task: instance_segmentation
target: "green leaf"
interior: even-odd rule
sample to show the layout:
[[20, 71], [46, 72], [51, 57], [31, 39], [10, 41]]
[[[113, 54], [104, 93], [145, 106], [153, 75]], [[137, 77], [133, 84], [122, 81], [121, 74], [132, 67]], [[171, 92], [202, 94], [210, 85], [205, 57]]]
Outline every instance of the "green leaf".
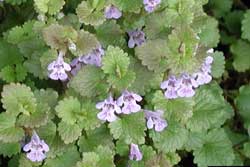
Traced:
[[209, 129], [216, 127], [220, 127], [226, 120], [232, 117], [234, 113], [233, 112], [232, 107], [227, 103], [222, 95], [222, 91], [219, 87], [218, 85], [212, 84], [213, 85], [208, 85], [200, 87], [197, 91], [196, 89], [196, 94], [194, 98], [195, 104], [193, 108], [193, 116], [188, 120], [187, 124], [187, 128], [191, 130], [192, 131], [199, 131], [199, 132], [208, 130]]
[[4, 155], [2, 156], [6, 156], [10, 157], [20, 152], [21, 151], [21, 147], [19, 143], [4, 143], [0, 142], [0, 154]]
[[125, 35], [120, 26], [113, 20], [109, 21], [104, 22], [101, 26], [96, 27], [96, 35], [98, 39], [102, 45], [104, 47], [108, 47], [108, 45], [110, 45], [122, 47], [128, 44], [126, 42], [124, 35], [125, 37]]
[[249, 101], [250, 97], [250, 85], [243, 85], [245, 86], [241, 86], [239, 90], [239, 95], [236, 97], [235, 102], [236, 105], [239, 111], [240, 116], [241, 116], [244, 121], [244, 126], [247, 130], [250, 125], [250, 114], [249, 116], [250, 110], [250, 105]]
[[173, 122], [168, 122], [168, 127], [162, 132], [161, 133], [153, 131], [150, 131], [150, 136], [152, 137], [154, 144], [154, 145], [159, 151], [163, 151], [164, 153], [173, 152], [177, 150], [182, 148], [183, 144], [184, 145], [188, 138], [188, 132], [181, 124], [171, 121]]
[[104, 146], [108, 146], [110, 148], [114, 148], [114, 144], [112, 140], [112, 136], [110, 135], [109, 131], [106, 127], [105, 125], [100, 126], [102, 127], [97, 128], [92, 131], [88, 131], [88, 133], [85, 137], [85, 135], [81, 136], [77, 143], [80, 148], [80, 152], [89, 152], [94, 151], [94, 149], [100, 145]]
[[170, 99], [170, 100], [165, 98], [164, 94], [160, 91], [156, 91], [152, 100], [152, 104], [154, 105], [154, 109], [157, 110], [165, 110], [164, 115], [167, 120], [174, 120], [179, 121], [182, 123], [186, 124], [187, 121], [192, 117], [193, 113], [194, 100], [191, 98], [184, 98]]
[[83, 153], [83, 157], [82, 161], [78, 162], [76, 166], [77, 167], [97, 167], [106, 166], [115, 167], [113, 158], [114, 154], [112, 150], [111, 151], [108, 147], [100, 146], [96, 148], [95, 152], [85, 152]]
[[36, 90], [35, 89], [34, 94], [37, 100], [37, 102], [42, 103], [48, 104], [49, 107], [54, 110], [54, 109], [57, 104], [58, 97], [58, 93], [52, 89], [48, 89], [44, 90], [45, 89], [39, 89], [41, 90]]
[[21, 4], [26, 2], [28, 0], [5, 0], [5, 2], [13, 5], [21, 5]]
[[166, 12], [157, 13], [159, 12], [155, 13], [153, 13], [147, 16], [145, 20], [145, 27], [144, 31], [146, 35], [147, 39], [151, 39], [162, 38], [162, 39], [166, 38], [169, 33], [170, 33], [170, 29], [166, 27], [166, 17], [169, 17], [166, 14]]
[[115, 167], [113, 157], [114, 157], [114, 153], [109, 147], [105, 146], [98, 146], [96, 150], [96, 154], [97, 152], [100, 158], [99, 163], [98, 161], [99, 166], [104, 166]]
[[22, 26], [16, 26], [10, 29], [5, 35], [5, 39], [10, 43], [15, 44], [19, 44], [20, 42], [28, 40], [34, 37], [35, 35], [35, 33], [33, 31], [33, 27], [35, 22], [33, 21], [29, 21], [25, 22]]
[[28, 159], [25, 154], [21, 154], [20, 159], [19, 157], [19, 161], [18, 165], [19, 163], [18, 167], [37, 167], [41, 165], [43, 163], [41, 162], [33, 162]]
[[82, 154], [82, 161], [79, 161], [76, 166], [77, 167], [99, 167], [98, 162], [100, 161], [100, 157], [97, 153], [93, 152], [86, 152]]
[[211, 17], [208, 17], [206, 20], [205, 24], [203, 26], [201, 31], [198, 36], [200, 37], [201, 44], [205, 45], [205, 46], [210, 48], [212, 47], [216, 47], [219, 42], [220, 38], [218, 26], [218, 21], [215, 19]]
[[66, 50], [68, 47], [70, 40], [74, 42], [78, 38], [77, 33], [72, 27], [68, 26], [64, 26], [57, 24], [52, 24], [47, 27], [43, 29], [43, 37], [47, 45], [49, 45], [51, 48], [56, 49]]
[[55, 15], [57, 13], [62, 9], [65, 3], [65, 1], [63, 0], [34, 0], [34, 4], [38, 12], [43, 14], [48, 13], [51, 15]]
[[22, 126], [26, 128], [37, 128], [46, 124], [48, 124], [47, 123], [49, 119], [49, 114], [50, 108], [45, 104], [39, 103], [37, 106], [36, 111], [28, 115], [23, 114], [19, 116], [17, 120], [17, 124], [18, 126]]
[[13, 84], [6, 85], [3, 87], [2, 96], [2, 100], [3, 106], [6, 110], [6, 112], [16, 115], [17, 115], [20, 113], [22, 113], [28, 115], [36, 111], [36, 100], [33, 93], [30, 88], [23, 84], [15, 84], [11, 83]]
[[248, 9], [244, 15], [244, 19], [242, 21], [242, 38], [244, 39], [248, 39], [246, 40], [250, 41], [250, 32], [248, 27], [250, 27], [250, 9], [249, 11]]
[[19, 142], [24, 137], [24, 133], [23, 129], [16, 127], [15, 128], [15, 124], [16, 118], [11, 115], [10, 115], [7, 113], [1, 113], [0, 116], [0, 141], [4, 142], [5, 143]]
[[101, 69], [94, 66], [88, 65], [86, 66], [84, 66], [70, 82], [70, 87], [72, 88], [82, 96], [90, 97], [94, 97], [98, 95], [106, 94], [108, 87], [104, 80], [105, 76]]
[[225, 58], [222, 52], [214, 52], [212, 56], [213, 56], [213, 60], [212, 69], [211, 68], [212, 72], [212, 76], [215, 78], [220, 78], [223, 74], [225, 70]]
[[81, 160], [80, 159], [80, 155], [75, 146], [70, 147], [63, 155], [62, 153], [62, 155], [52, 159], [46, 159], [45, 164], [44, 163], [43, 167], [72, 167], [76, 165], [77, 161]]
[[231, 0], [219, 0], [221, 1], [214, 0], [210, 0], [209, 3], [210, 4], [208, 4], [212, 11], [215, 17], [219, 18], [224, 16], [228, 13], [229, 13], [232, 7], [233, 3], [233, 1]]
[[64, 142], [66, 144], [67, 144], [71, 143], [75, 141], [81, 136], [81, 133], [82, 129], [78, 126], [80, 125], [74, 124], [69, 124], [65, 122], [61, 121], [58, 125], [58, 130], [59, 134]]
[[135, 79], [135, 75], [134, 72], [128, 70], [129, 64], [130, 64], [130, 60], [127, 53], [123, 52], [123, 50], [118, 47], [109, 46], [106, 52], [105, 51], [105, 56], [104, 56], [102, 61], [103, 65], [102, 68], [105, 74], [108, 74], [108, 80], [111, 85], [119, 90], [121, 90], [125, 89], [130, 86], [131, 82], [132, 84], [134, 79]]
[[16, 46], [8, 43], [0, 39], [0, 69], [9, 65], [17, 64], [21, 62], [22, 62], [23, 58], [22, 55]]
[[158, 89], [162, 80], [163, 76], [162, 74], [156, 73], [147, 69], [147, 67], [141, 65], [140, 62], [134, 59], [131, 59], [134, 61], [131, 61], [130, 67], [135, 73], [136, 74], [135, 81], [134, 81], [129, 89], [141, 95], [144, 95], [152, 89]]
[[56, 158], [54, 157], [59, 156], [65, 153], [71, 145], [65, 145], [63, 141], [61, 140], [60, 136], [57, 135], [56, 131], [57, 129], [55, 124], [51, 121], [50, 121], [44, 126], [42, 126], [37, 129], [37, 133], [39, 134], [40, 138], [44, 140], [49, 146], [50, 147], [50, 151], [47, 153], [46, 154], [48, 158]]
[[249, 158], [250, 156], [250, 142], [245, 142], [243, 146], [243, 152], [245, 156]]
[[98, 46], [99, 42], [98, 42], [96, 37], [92, 34], [89, 33], [89, 32], [81, 30], [78, 34], [78, 37], [75, 44], [76, 44], [76, 50], [77, 51], [73, 52], [76, 56], [82, 55], [85, 55], [89, 53]]
[[198, 166], [228, 166], [232, 165], [235, 158], [234, 152], [232, 148], [232, 143], [231, 143], [223, 129], [214, 129], [210, 131], [209, 131], [207, 135], [205, 137], [204, 143], [202, 147], [194, 150], [193, 154], [195, 158], [194, 157], [194, 162], [198, 164]]
[[122, 140], [127, 144], [133, 143], [142, 144], [145, 142], [145, 135], [144, 130], [146, 129], [145, 124], [144, 112], [139, 112], [134, 114], [129, 115], [125, 115], [122, 118], [110, 123], [109, 125], [110, 131], [113, 136], [114, 139], [118, 139]]
[[142, 8], [142, 4], [141, 0], [125, 0], [127, 1], [121, 0], [111, 0], [111, 3], [118, 7], [119, 9], [123, 9], [121, 10], [127, 12], [132, 12], [139, 13], [141, 6]]
[[97, 118], [98, 111], [95, 106], [96, 104], [90, 101], [86, 101], [82, 103], [81, 114], [80, 112], [78, 118], [82, 120], [79, 121], [79, 125], [87, 131], [88, 131], [96, 129], [96, 128], [101, 126], [102, 122]]
[[166, 40], [158, 39], [156, 40], [150, 40], [143, 44], [142, 46], [138, 47], [135, 48], [135, 53], [138, 58], [142, 61], [142, 65], [148, 66], [147, 67], [148, 69], [157, 72], [162, 72], [166, 70], [166, 58], [168, 51], [168, 46]]
[[59, 102], [55, 109], [59, 118], [61, 118], [63, 122], [67, 123], [72, 125], [76, 123], [78, 119], [79, 115], [81, 115], [81, 105], [77, 98], [71, 97], [67, 97], [69, 98], [64, 98], [63, 100], [59, 101]]
[[78, 6], [76, 9], [77, 17], [78, 15], [79, 21], [80, 23], [89, 24], [94, 26], [101, 25], [105, 20], [105, 18], [102, 11], [100, 10], [103, 8], [96, 8], [92, 7], [90, 3], [86, 1], [82, 1]]
[[250, 69], [250, 57], [248, 53], [250, 50], [250, 44], [242, 40], [238, 40], [238, 41], [230, 46], [230, 50], [233, 54], [234, 62], [233, 60], [233, 65], [235, 69], [239, 72], [244, 72], [249, 69]]

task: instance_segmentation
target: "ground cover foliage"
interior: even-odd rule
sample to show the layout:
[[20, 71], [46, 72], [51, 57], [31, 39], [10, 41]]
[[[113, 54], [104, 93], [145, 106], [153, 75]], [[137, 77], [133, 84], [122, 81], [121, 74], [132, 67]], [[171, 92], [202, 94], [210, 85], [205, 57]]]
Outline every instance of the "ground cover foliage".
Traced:
[[183, 166], [237, 166], [250, 165], [250, 19], [250, 3], [246, 0], [101, 0], [1, 0], [0, 5], [0, 84], [1, 96], [0, 119], [0, 166], [19, 167], [114, 167], [160, 167]]

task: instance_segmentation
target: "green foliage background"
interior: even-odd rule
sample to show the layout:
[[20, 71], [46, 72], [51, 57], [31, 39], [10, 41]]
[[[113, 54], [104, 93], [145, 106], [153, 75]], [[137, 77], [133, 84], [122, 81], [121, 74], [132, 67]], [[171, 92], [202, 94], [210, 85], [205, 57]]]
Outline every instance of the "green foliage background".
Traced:
[[[155, 167], [188, 166], [196, 165], [200, 167], [216, 165], [226, 166], [239, 165], [250, 165], [250, 8], [249, 2], [241, 0], [164, 0], [155, 12], [148, 14], [144, 11], [142, 0], [5, 0], [0, 3], [0, 84], [1, 96], [0, 119], [0, 166], [19, 167], [33, 167], [37, 166], [50, 167], [123, 167], [129, 165], [133, 167]], [[100, 121], [96, 116], [98, 111], [95, 107], [96, 103], [106, 98], [111, 90], [116, 99], [125, 88], [143, 96], [144, 100], [141, 104], [143, 108], [154, 110], [159, 109], [164, 110], [164, 117], [168, 122], [168, 127], [161, 133], [146, 129], [144, 116], [142, 112], [129, 115], [124, 115], [114, 122], [108, 124]], [[180, 98], [173, 100], [166, 100], [160, 88], [160, 83], [167, 78], [168, 73], [179, 75], [184, 71], [192, 73], [198, 70], [209, 48], [215, 48], [212, 70], [213, 81], [209, 84], [198, 88], [194, 97], [190, 98]], [[65, 61], [69, 62], [74, 58], [80, 55], [88, 53], [99, 44], [103, 45], [105, 52], [101, 68], [89, 65], [84, 66], [75, 77], [70, 76], [70, 81], [66, 83], [48, 80], [47, 65], [56, 59], [58, 50], [67, 51]], [[50, 149], [44, 162], [40, 163], [34, 163], [28, 160], [22, 150], [20, 142], [31, 135], [32, 129], [36, 130], [39, 135], [49, 145]], [[130, 50], [127, 46], [128, 37], [126, 31], [143, 28], [147, 38], [143, 45]], [[114, 4], [124, 13], [120, 20], [106, 20], [103, 14], [104, 7], [110, 4]], [[138, 162], [128, 160], [129, 146], [132, 142], [138, 144], [143, 154], [143, 160]], [[74, 42], [78, 48], [74, 51], [69, 50], [68, 46], [70, 42]], [[66, 15], [60, 19], [59, 15], [62, 11]], [[38, 20], [37, 16], [43, 16], [45, 20]]]

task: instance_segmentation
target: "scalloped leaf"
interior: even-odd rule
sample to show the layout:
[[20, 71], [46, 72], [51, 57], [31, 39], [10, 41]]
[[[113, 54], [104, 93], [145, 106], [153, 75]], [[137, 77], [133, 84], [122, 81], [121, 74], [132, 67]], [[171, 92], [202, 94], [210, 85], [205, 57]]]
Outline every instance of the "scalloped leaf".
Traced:
[[78, 37], [75, 44], [76, 44], [76, 51], [74, 52], [73, 53], [77, 56], [85, 55], [89, 53], [98, 46], [99, 43], [96, 37], [92, 34], [86, 31], [81, 30], [78, 34]]
[[75, 124], [69, 124], [65, 122], [61, 121], [58, 125], [58, 130], [59, 134], [64, 142], [66, 144], [67, 144], [71, 143], [75, 141], [81, 136], [81, 132], [82, 130], [79, 125]]
[[43, 14], [47, 13], [51, 15], [54, 15], [58, 13], [63, 7], [65, 3], [65, 1], [63, 0], [34, 0], [34, 4], [38, 12], [38, 13], [42, 13]]
[[90, 3], [86, 1], [82, 1], [78, 6], [76, 9], [77, 17], [78, 15], [79, 21], [80, 23], [89, 24], [94, 26], [101, 25], [105, 20], [105, 18], [102, 11], [100, 10], [102, 9], [101, 7], [99, 8], [92, 7]]
[[42, 126], [37, 129], [37, 133], [39, 134], [40, 138], [44, 140], [49, 146], [50, 147], [50, 151], [47, 153], [46, 154], [48, 158], [56, 158], [54, 157], [59, 156], [65, 153], [71, 145], [66, 145], [58, 135], [56, 131], [57, 129], [56, 125], [51, 121], [50, 121], [44, 126]]
[[239, 90], [239, 94], [235, 99], [235, 103], [239, 111], [240, 116], [241, 116], [244, 121], [243, 124], [244, 122], [244, 126], [247, 130], [250, 125], [250, 114], [249, 116], [250, 110], [250, 105], [249, 101], [250, 97], [250, 85], [243, 85], [245, 86], [241, 86]]
[[250, 57], [248, 53], [249, 53], [250, 49], [250, 44], [240, 39], [230, 46], [230, 50], [233, 54], [234, 62], [233, 60], [233, 65], [235, 69], [239, 72], [244, 72], [249, 69], [250, 69]]
[[83, 155], [83, 160], [77, 163], [77, 167], [95, 167], [106, 166], [115, 167], [113, 158], [114, 154], [112, 150], [106, 146], [98, 146], [95, 150], [95, 152], [84, 152]]
[[199, 131], [199, 132], [208, 130], [209, 129], [216, 127], [220, 127], [227, 119], [231, 118], [234, 114], [232, 108], [229, 103], [225, 101], [224, 97], [222, 96], [222, 92], [221, 88], [217, 85], [215, 84], [211, 84], [213, 85], [207, 85], [203, 86], [196, 91], [196, 95], [194, 97], [195, 104], [193, 108], [193, 116], [188, 120], [187, 124], [187, 128], [191, 130], [192, 131]]
[[78, 36], [77, 31], [72, 28], [73, 27], [68, 26], [64, 26], [57, 24], [52, 24], [47, 27], [43, 29], [43, 37], [47, 45], [49, 45], [51, 48], [56, 49], [66, 50], [66, 48], [68, 48], [69, 41], [76, 41], [76, 40]]
[[140, 46], [135, 48], [135, 55], [142, 61], [142, 65], [147, 66], [148, 69], [152, 71], [158, 72], [162, 72], [166, 70], [167, 69], [166, 66], [167, 61], [166, 58], [168, 51], [167, 40], [157, 39], [155, 40], [150, 40]]
[[223, 52], [214, 52], [213, 55], [212, 54], [214, 61], [213, 59], [212, 70], [211, 68], [212, 72], [212, 76], [215, 78], [220, 78], [223, 74], [225, 70], [225, 58], [223, 54]]
[[218, 26], [218, 21], [215, 19], [211, 17], [210, 17], [205, 21], [207, 22], [203, 25], [203, 29], [202, 27], [201, 33], [199, 33], [199, 35], [201, 43], [202, 44], [209, 48], [216, 47], [219, 42], [220, 38], [220, 36]]
[[55, 109], [59, 118], [61, 118], [63, 122], [67, 123], [72, 125], [76, 123], [79, 118], [77, 117], [81, 116], [81, 105], [77, 98], [71, 97], [67, 97], [69, 98], [64, 98], [63, 100], [59, 101], [59, 102]]
[[2, 154], [5, 158], [6, 156], [10, 157], [19, 153], [20, 153], [21, 149], [21, 147], [19, 143], [4, 143], [0, 142], [0, 154]]
[[47, 123], [49, 119], [49, 113], [50, 109], [48, 105], [40, 103], [39, 103], [35, 112], [28, 115], [23, 114], [18, 117], [17, 122], [16, 122], [18, 126], [22, 126], [26, 128], [37, 128], [46, 124], [48, 124]]
[[150, 132], [150, 136], [151, 136], [154, 142], [154, 146], [160, 151], [163, 151], [164, 153], [173, 152], [179, 149], [184, 145], [188, 138], [188, 132], [184, 127], [184, 126], [179, 123], [174, 121], [172, 121], [168, 122], [168, 126], [169, 125], [163, 132], [159, 133], [151, 130]]
[[76, 165], [76, 167], [99, 167], [98, 162], [100, 161], [100, 157], [97, 153], [93, 152], [84, 152], [82, 155], [83, 159], [82, 157], [82, 161], [79, 161]]
[[144, 95], [152, 89], [160, 88], [159, 87], [161, 82], [163, 78], [163, 75], [159, 73], [154, 73], [153, 71], [149, 71], [147, 68], [147, 67], [141, 65], [140, 62], [134, 59], [131, 59], [134, 61], [131, 61], [130, 68], [134, 71], [136, 76], [134, 81], [129, 89], [141, 95]]
[[14, 116], [10, 115], [7, 113], [1, 113], [0, 116], [0, 141], [4, 142], [5, 143], [9, 143], [21, 141], [21, 140], [24, 136], [24, 132], [23, 129], [16, 127], [15, 126], [16, 118]]
[[244, 15], [244, 19], [242, 21], [242, 38], [244, 39], [248, 39], [246, 40], [250, 41], [250, 33], [249, 29], [250, 25], [250, 10], [248, 10]]
[[127, 45], [125, 38], [125, 34], [119, 25], [113, 20], [109, 21], [104, 22], [101, 26], [96, 27], [96, 35], [98, 39], [99, 40], [103, 47], [107, 47], [110, 45], [122, 47], [122, 48]]
[[89, 65], [82, 67], [80, 71], [77, 74], [70, 82], [69, 84], [71, 88], [72, 88], [78, 93], [82, 96], [91, 97], [95, 97], [95, 96], [104, 94], [105, 95], [108, 90], [108, 87], [104, 80], [105, 76], [101, 69], [97, 67]]
[[166, 99], [162, 91], [156, 91], [154, 94], [152, 101], [153, 106], [154, 104], [154, 109], [157, 110], [161, 110], [165, 111], [164, 113], [164, 117], [169, 120], [174, 120], [179, 121], [182, 123], [186, 124], [187, 121], [192, 117], [193, 113], [194, 99], [192, 98], [184, 98], [170, 99]]
[[79, 113], [78, 117], [80, 120], [78, 124], [83, 128], [84, 128], [84, 130], [88, 131], [96, 129], [96, 128], [101, 126], [102, 122], [97, 118], [97, 113], [99, 112], [96, 108], [95, 106], [96, 104], [90, 101], [84, 101], [82, 104], [81, 113]]
[[217, 166], [230, 166], [233, 164], [235, 157], [234, 152], [232, 147], [232, 143], [231, 143], [223, 129], [214, 129], [210, 131], [209, 131], [205, 138], [204, 142], [202, 147], [194, 150], [193, 154], [194, 156], [194, 162], [198, 164], [198, 166], [212, 166], [210, 165]]
[[108, 126], [110, 129], [111, 134], [112, 134], [114, 139], [117, 139], [122, 140], [127, 144], [133, 143], [142, 144], [145, 142], [145, 134], [144, 130], [146, 130], [145, 123], [144, 113], [143, 112], [139, 112], [134, 114], [129, 115], [125, 115], [122, 118], [110, 123]]
[[16, 115], [17, 115], [20, 113], [22, 113], [28, 115], [36, 111], [36, 100], [33, 93], [30, 88], [23, 84], [18, 84], [20, 83], [15, 84], [11, 83], [12, 84], [6, 85], [3, 88], [2, 94], [2, 98], [1, 102], [3, 103], [3, 106], [6, 110], [6, 112]]
[[105, 125], [100, 126], [102, 127], [97, 128], [92, 131], [88, 131], [88, 133], [85, 137], [84, 135], [79, 138], [78, 143], [77, 143], [80, 149], [78, 150], [81, 152], [90, 152], [94, 150], [94, 149], [100, 145], [104, 146], [108, 146], [110, 148], [114, 148], [114, 144], [112, 140], [112, 136], [110, 135], [109, 130]]
[[131, 82], [132, 84], [135, 78], [135, 73], [131, 71], [128, 70], [129, 64], [130, 64], [130, 60], [127, 53], [126, 53], [121, 49], [118, 47], [109, 46], [106, 52], [105, 51], [105, 56], [104, 56], [102, 61], [103, 65], [102, 68], [105, 74], [108, 74], [108, 82], [115, 88], [119, 90], [121, 90], [125, 89], [130, 86]]
[[111, 3], [118, 7], [120, 9], [125, 12], [132, 12], [139, 13], [140, 11], [141, 6], [142, 8], [143, 2], [142, 4], [141, 0], [125, 0], [127, 1], [121, 0], [111, 0]]
[[80, 160], [80, 155], [78, 151], [77, 152], [77, 147], [73, 146], [71, 147], [63, 154], [55, 158], [51, 159], [46, 159], [45, 164], [44, 163], [43, 167], [71, 167], [75, 166], [78, 161]]

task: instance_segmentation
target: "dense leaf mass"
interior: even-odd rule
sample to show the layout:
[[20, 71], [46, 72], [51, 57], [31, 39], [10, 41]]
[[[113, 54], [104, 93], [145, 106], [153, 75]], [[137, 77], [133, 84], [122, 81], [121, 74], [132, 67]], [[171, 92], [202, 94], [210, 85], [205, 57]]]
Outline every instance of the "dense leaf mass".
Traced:
[[159, 167], [184, 166], [250, 166], [250, 3], [246, 0], [0, 0], [0, 116], [0, 166], [19, 167]]

